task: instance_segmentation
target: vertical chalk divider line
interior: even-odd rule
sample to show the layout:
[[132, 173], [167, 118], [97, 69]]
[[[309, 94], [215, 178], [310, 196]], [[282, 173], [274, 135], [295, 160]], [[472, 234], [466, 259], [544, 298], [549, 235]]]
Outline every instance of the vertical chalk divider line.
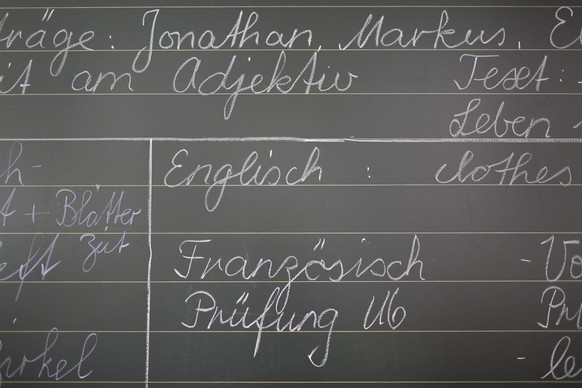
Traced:
[[146, 319], [145, 368], [145, 375], [144, 380], [145, 384], [145, 388], [149, 388], [149, 371], [150, 349], [150, 339], [151, 317], [151, 273], [153, 253], [152, 248], [152, 187], [153, 165], [152, 161], [153, 149], [153, 140], [151, 137], [149, 140], [148, 165], [148, 199], [147, 203], [148, 211], [147, 209], [148, 232], [148, 247], [149, 255], [147, 273], [147, 312]]

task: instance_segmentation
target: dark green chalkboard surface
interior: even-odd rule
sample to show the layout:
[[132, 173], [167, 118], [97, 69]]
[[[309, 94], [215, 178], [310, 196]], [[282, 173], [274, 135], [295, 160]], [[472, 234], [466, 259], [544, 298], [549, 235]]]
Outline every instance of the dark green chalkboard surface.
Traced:
[[0, 385], [19, 387], [283, 387], [287, 386], [434, 387], [582, 385], [582, 4], [578, 1], [343, 1], [194, 1], [0, 0]]

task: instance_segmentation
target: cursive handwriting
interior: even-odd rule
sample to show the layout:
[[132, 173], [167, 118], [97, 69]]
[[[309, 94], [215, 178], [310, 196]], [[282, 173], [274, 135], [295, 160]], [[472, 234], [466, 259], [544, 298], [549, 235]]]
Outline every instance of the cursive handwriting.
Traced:
[[[93, 51], [88, 45], [96, 34], [92, 31], [85, 31], [79, 34], [64, 28], [58, 30], [54, 29], [43, 28], [29, 31], [12, 29], [5, 32], [4, 28], [9, 18], [9, 14], [7, 11], [0, 21], [0, 48], [10, 49], [16, 43], [20, 43], [24, 45], [26, 49], [55, 49], [56, 53], [50, 63], [50, 74], [54, 77], [60, 75], [71, 50], [78, 50]], [[48, 24], [55, 12], [45, 13], [41, 21]]]
[[541, 298], [541, 303], [547, 305], [546, 312], [546, 318], [545, 322], [538, 322], [539, 326], [547, 330], [551, 324], [558, 326], [565, 320], [567, 322], [574, 322], [575, 329], [582, 330], [582, 302], [577, 306], [572, 314], [570, 314], [571, 306], [568, 306], [565, 291], [561, 288], [557, 286], [550, 286], [543, 291]]
[[181, 163], [188, 160], [189, 152], [185, 149], [181, 149], [174, 154], [171, 162], [172, 166], [164, 176], [164, 186], [172, 188], [190, 185], [199, 174], [204, 174], [203, 182], [208, 185], [205, 196], [205, 206], [208, 212], [213, 212], [217, 208], [221, 201], [228, 182], [236, 179], [244, 186], [261, 186], [265, 185], [272, 186], [282, 183], [291, 186], [304, 182], [313, 175], [320, 182], [323, 170], [319, 163], [320, 150], [314, 147], [306, 162], [302, 172], [295, 166], [289, 168], [283, 172], [281, 167], [274, 165], [263, 171], [263, 166], [257, 163], [260, 155], [255, 151], [251, 152], [239, 168], [229, 164], [225, 164], [216, 169], [210, 164], [199, 164], [193, 169], [184, 167]]
[[[554, 282], [560, 279], [564, 274], [574, 281], [582, 278], [582, 256], [579, 254], [571, 254], [571, 250], [572, 250], [580, 246], [580, 240], [561, 240], [563, 254], [560, 258], [559, 254], [554, 254], [554, 248], [555, 236], [553, 235], [541, 242], [540, 245], [548, 244], [548, 252], [546, 257], [545, 270], [545, 276], [547, 281]], [[551, 271], [555, 273], [555, 275], [551, 275]], [[574, 248], [569, 249], [570, 246]]]
[[98, 257], [102, 255], [108, 255], [116, 253], [119, 254], [131, 244], [126, 241], [126, 232], [124, 231], [121, 236], [112, 241], [106, 240], [91, 233], [87, 233], [80, 236], [79, 241], [87, 244], [90, 251], [83, 261], [82, 268], [84, 272], [90, 272], [94, 267], [97, 262]]
[[464, 46], [485, 45], [492, 43], [499, 47], [503, 45], [506, 33], [504, 28], [499, 28], [495, 32], [488, 34], [483, 30], [478, 32], [468, 29], [462, 31], [458, 31], [453, 28], [449, 28], [449, 15], [447, 10], [443, 10], [440, 15], [440, 19], [436, 28], [428, 29], [415, 28], [414, 31], [409, 31], [403, 28], [394, 27], [386, 30], [384, 26], [385, 15], [382, 16], [372, 25], [374, 18], [374, 14], [369, 14], [360, 30], [345, 44], [339, 47], [343, 50], [355, 46], [362, 48], [367, 46], [370, 39], [374, 47], [392, 47], [394, 46], [404, 48], [416, 47], [425, 42], [434, 48], [456, 48]]
[[227, 48], [236, 48], [241, 49], [248, 46], [257, 47], [263, 44], [268, 47], [294, 48], [298, 40], [303, 41], [310, 47], [313, 36], [311, 30], [299, 30], [295, 28], [289, 37], [282, 32], [275, 30], [265, 32], [257, 28], [260, 18], [260, 14], [254, 11], [250, 12], [240, 11], [229, 32], [224, 36], [220, 36], [210, 28], [203, 31], [189, 31], [185, 32], [164, 30], [159, 32], [158, 25], [159, 9], [153, 9], [145, 12], [142, 18], [142, 25], [148, 29], [148, 43], [135, 55], [132, 66], [132, 70], [137, 73], [142, 73], [149, 67], [155, 50], [160, 49], [164, 50], [175, 49], [201, 49], [205, 50]]
[[206, 74], [201, 70], [206, 63], [200, 58], [193, 56], [183, 62], [174, 74], [172, 87], [175, 93], [193, 92], [205, 96], [227, 92], [228, 96], [223, 112], [225, 121], [230, 118], [238, 98], [243, 93], [249, 93], [255, 95], [274, 93], [287, 94], [291, 92], [305, 94], [316, 92], [346, 92], [351, 88], [353, 80], [357, 79], [359, 75], [349, 72], [332, 72], [330, 66], [318, 65], [319, 51], [314, 51], [298, 70], [287, 64], [287, 55], [286, 51], [280, 51], [276, 63], [263, 72], [256, 72], [250, 76], [235, 69], [244, 66], [245, 62], [251, 61], [251, 57], [247, 55], [247, 60], [241, 59], [236, 55], [232, 55], [228, 66], [222, 71], [212, 71], [212, 66], [206, 66]]
[[[54, 360], [52, 354], [59, 338], [59, 332], [57, 328], [53, 328], [48, 333], [43, 348], [39, 353], [32, 355], [24, 354], [19, 358], [9, 355], [0, 360], [0, 384], [6, 379], [10, 379], [21, 376], [29, 369], [34, 367], [36, 375], [39, 379], [45, 377], [51, 380], [59, 381], [66, 377], [71, 376], [82, 380], [87, 378], [92, 372], [92, 370], [86, 371], [86, 364], [88, 359], [94, 351], [97, 345], [98, 337], [96, 333], [88, 334], [85, 338], [81, 349], [79, 355], [75, 357], [75, 361], [71, 361], [64, 358], [58, 360]], [[3, 350], [3, 344], [0, 339], [0, 355]]]
[[[543, 57], [537, 69], [531, 69], [527, 66], [523, 66], [519, 68], [515, 67], [511, 68], [504, 73], [497, 67], [491, 67], [485, 71], [482, 66], [488, 66], [489, 60], [499, 59], [500, 55], [484, 55], [462, 54], [459, 59], [460, 63], [466, 58], [472, 59], [472, 67], [469, 76], [463, 85], [456, 80], [453, 81], [459, 90], [465, 90], [475, 84], [482, 87], [486, 90], [493, 90], [499, 88], [506, 91], [519, 90], [523, 90], [527, 88], [531, 85], [535, 85], [534, 90], [539, 93], [541, 84], [550, 78], [544, 77], [547, 60], [547, 55]], [[488, 62], [484, 65], [483, 62]]]
[[550, 370], [541, 379], [545, 379], [551, 376], [553, 379], [558, 380], [571, 379], [576, 377], [582, 373], [582, 367], [577, 367], [575, 357], [571, 355], [568, 355], [572, 341], [569, 336], [563, 336], [556, 344], [552, 352], [550, 363]]
[[62, 262], [60, 260], [55, 263], [51, 262], [53, 253], [59, 234], [54, 235], [45, 247], [45, 235], [37, 232], [34, 236], [30, 245], [29, 252], [26, 261], [18, 266], [15, 270], [6, 274], [8, 265], [8, 262], [0, 262], [0, 281], [10, 280], [16, 278], [20, 281], [17, 293], [15, 299], [18, 300], [25, 281], [38, 269], [40, 273], [42, 280], [45, 280], [46, 276]]
[[510, 136], [529, 138], [533, 130], [541, 132], [546, 138], [550, 138], [550, 123], [549, 119], [543, 117], [537, 118], [531, 118], [528, 123], [525, 116], [518, 116], [511, 119], [504, 118], [504, 114], [505, 101], [501, 102], [494, 117], [488, 113], [477, 114], [477, 110], [481, 104], [481, 98], [475, 98], [470, 100], [464, 111], [453, 115], [449, 128], [449, 132], [452, 137], [466, 137], [468, 136], [490, 134], [498, 138]]
[[527, 152], [517, 155], [513, 152], [503, 159], [489, 164], [478, 164], [474, 167], [470, 167], [475, 155], [472, 151], [468, 150], [463, 155], [457, 167], [448, 172], [448, 164], [443, 164], [437, 171], [435, 175], [435, 180], [440, 183], [446, 184], [456, 182], [463, 183], [467, 181], [472, 182], [479, 182], [489, 177], [497, 179], [497, 184], [501, 185], [505, 184], [510, 185], [523, 183], [524, 184], [541, 184], [556, 181], [563, 186], [569, 186], [572, 182], [572, 174], [569, 166], [563, 167], [551, 175], [547, 166], [538, 167], [537, 170], [531, 171], [530, 163], [534, 157], [532, 153]]
[[[578, 25], [577, 30], [574, 22], [567, 23], [574, 17], [574, 12], [572, 8], [563, 6], [557, 9], [555, 13], [555, 18], [558, 22], [552, 29], [549, 39], [550, 43], [554, 48], [565, 49], [575, 45], [582, 45], [582, 28]], [[576, 31], [573, 39], [566, 43], [557, 43], [558, 36], [562, 34], [569, 34], [573, 31]], [[575, 28], [570, 28], [573, 24]], [[570, 40], [572, 38], [571, 34], [570, 36]]]
[[371, 276], [396, 281], [410, 277], [416, 277], [420, 280], [424, 280], [423, 272], [424, 262], [419, 258], [421, 245], [419, 238], [415, 235], [412, 240], [407, 257], [399, 259], [388, 259], [380, 257], [370, 259], [358, 258], [353, 265], [346, 264], [344, 259], [327, 260], [321, 259], [301, 260], [293, 255], [289, 255], [282, 260], [274, 260], [270, 258], [259, 258], [254, 264], [252, 259], [238, 255], [228, 258], [216, 257], [218, 258], [206, 257], [197, 253], [198, 245], [211, 243], [211, 239], [197, 240], [184, 240], [179, 247], [180, 254], [186, 265], [185, 270], [173, 269], [180, 278], [186, 279], [191, 275], [193, 263], [200, 262], [204, 267], [201, 272], [200, 279], [204, 279], [216, 272], [230, 278], [241, 278], [245, 280], [252, 280], [263, 276], [269, 279], [273, 279], [284, 276], [289, 284], [303, 278], [311, 281], [326, 279], [332, 282], [340, 282], [352, 276], [356, 279], [366, 276]]
[[190, 307], [192, 313], [187, 314], [193, 318], [182, 322], [183, 326], [190, 329], [202, 326], [209, 330], [216, 326], [241, 327], [246, 329], [257, 328], [257, 334], [253, 356], [257, 356], [260, 346], [263, 332], [267, 329], [273, 329], [277, 332], [289, 331], [296, 332], [303, 330], [306, 325], [314, 329], [325, 329], [327, 332], [324, 350], [320, 351], [321, 355], [315, 358], [320, 346], [315, 346], [308, 355], [309, 360], [314, 367], [323, 367], [328, 360], [331, 337], [334, 325], [338, 317], [338, 311], [332, 308], [327, 308], [320, 312], [311, 310], [303, 314], [288, 311], [287, 304], [289, 297], [289, 292], [276, 286], [267, 299], [260, 313], [252, 312], [249, 306], [244, 306], [252, 292], [245, 292], [239, 297], [233, 310], [228, 311], [220, 306], [214, 296], [207, 291], [199, 290], [192, 293], [184, 300]]
[[97, 193], [98, 189], [95, 191], [89, 189], [84, 190], [79, 200], [75, 191], [68, 189], [60, 189], [55, 196], [61, 208], [60, 213], [56, 221], [59, 226], [70, 227], [77, 226], [93, 227], [101, 225], [132, 225], [137, 215], [141, 213], [141, 209], [134, 210], [132, 207], [124, 207], [124, 199], [125, 191], [118, 192], [114, 190], [110, 195], [109, 200], [105, 206], [95, 209], [90, 206], [95, 206], [93, 202], [93, 196]]

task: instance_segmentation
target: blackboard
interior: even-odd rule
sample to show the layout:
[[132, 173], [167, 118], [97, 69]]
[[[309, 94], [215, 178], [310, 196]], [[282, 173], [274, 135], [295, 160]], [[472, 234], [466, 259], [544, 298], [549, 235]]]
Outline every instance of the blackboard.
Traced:
[[580, 200], [582, 185], [582, 7], [578, 1], [381, 1], [329, 0], [185, 1], [1, 0], [0, 19], [0, 385], [90, 387], [393, 386], [409, 387], [578, 385], [582, 383], [582, 206]]

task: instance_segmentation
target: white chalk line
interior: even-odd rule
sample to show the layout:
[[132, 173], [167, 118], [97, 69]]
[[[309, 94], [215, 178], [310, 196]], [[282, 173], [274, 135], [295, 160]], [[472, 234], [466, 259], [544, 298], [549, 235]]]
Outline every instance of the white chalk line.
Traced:
[[150, 138], [149, 145], [148, 174], [148, 211], [147, 215], [148, 221], [148, 244], [149, 254], [147, 274], [147, 305], [146, 328], [146, 344], [145, 367], [145, 388], [148, 388], [149, 384], [149, 370], [150, 348], [151, 311], [151, 274], [153, 253], [152, 248], [152, 204], [153, 160], [152, 161], [153, 153], [153, 142]]
[[344, 138], [313, 138], [291, 137], [199, 137], [195, 138], [177, 137], [108, 137], [83, 138], [0, 138], [0, 142], [75, 142], [121, 141], [126, 142], [213, 142], [219, 143], [270, 142], [295, 143], [512, 143], [510, 144], [521, 143], [529, 144], [534, 143], [552, 143], [565, 144], [582, 143], [582, 138], [358, 138], [354, 137]]

